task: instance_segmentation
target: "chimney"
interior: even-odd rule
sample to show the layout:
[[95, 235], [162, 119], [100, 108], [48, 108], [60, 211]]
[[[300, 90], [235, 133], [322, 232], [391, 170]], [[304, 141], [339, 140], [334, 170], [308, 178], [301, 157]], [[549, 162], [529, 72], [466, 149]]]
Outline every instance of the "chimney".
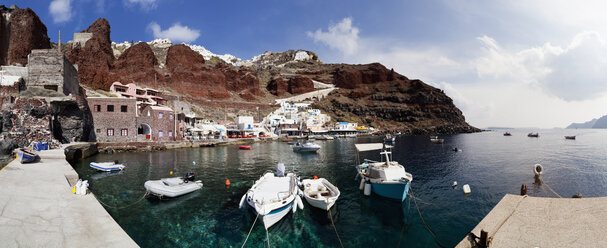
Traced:
[[59, 28], [59, 32], [58, 45], [58, 51], [61, 52], [61, 31]]

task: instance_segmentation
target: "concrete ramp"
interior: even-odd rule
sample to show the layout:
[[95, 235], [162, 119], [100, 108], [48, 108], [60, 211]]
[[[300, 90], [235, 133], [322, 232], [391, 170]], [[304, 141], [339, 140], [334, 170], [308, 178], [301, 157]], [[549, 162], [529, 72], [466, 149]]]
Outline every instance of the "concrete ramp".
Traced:
[[[486, 230], [491, 241], [490, 247], [607, 247], [607, 236], [604, 236], [607, 231], [607, 197], [577, 199], [573, 198], [552, 198], [521, 196], [507, 194], [471, 232], [480, 237], [481, 229]], [[468, 235], [456, 247], [461, 248], [474, 247]]]

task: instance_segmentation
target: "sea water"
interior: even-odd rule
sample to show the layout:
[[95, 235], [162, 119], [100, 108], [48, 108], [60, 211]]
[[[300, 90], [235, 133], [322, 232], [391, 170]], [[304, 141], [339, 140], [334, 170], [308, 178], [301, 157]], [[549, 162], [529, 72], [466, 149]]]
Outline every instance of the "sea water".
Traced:
[[[361, 159], [380, 160], [378, 151], [360, 153], [358, 158], [354, 143], [381, 142], [381, 137], [346, 138], [332, 141], [315, 141], [322, 147], [319, 153], [295, 154], [287, 143], [279, 142], [251, 144], [251, 150], [239, 150], [237, 145], [147, 152], [135, 152], [97, 155], [78, 162], [73, 165], [82, 178], [89, 180], [91, 189], [99, 200], [110, 207], [105, 208], [127, 233], [142, 247], [238, 247], [242, 245], [255, 220], [255, 213], [248, 208], [238, 209], [240, 198], [260, 176], [269, 171], [275, 171], [277, 162], [285, 163], [287, 171], [294, 171], [304, 179], [316, 176], [326, 178], [340, 189], [341, 195], [330, 214], [304, 203], [305, 209], [289, 214], [266, 232], [260, 219], [253, 227], [247, 243], [247, 247], [266, 247], [268, 240], [272, 247], [340, 247], [339, 241], [332, 224], [332, 219], [344, 247], [433, 247], [438, 241], [441, 245], [453, 246], [463, 239], [507, 193], [519, 195], [521, 184], [528, 184], [528, 195], [543, 197], [556, 197], [546, 186], [534, 183], [533, 165], [540, 162], [544, 169], [543, 180], [564, 198], [581, 192], [584, 197], [607, 196], [607, 130], [578, 130], [552, 129], [539, 131], [540, 138], [528, 138], [527, 133], [535, 130], [508, 130], [513, 136], [503, 136], [502, 130], [470, 134], [443, 135], [444, 144], [431, 143], [428, 136], [397, 136], [392, 158], [401, 163], [413, 175], [412, 192], [424, 220], [436, 235], [436, 241], [424, 225], [413, 201], [402, 202], [372, 195], [367, 197], [358, 189], [360, 181], [355, 181], [356, 171], [354, 165]], [[205, 186], [199, 191], [177, 198], [159, 201], [152, 198], [138, 201], [145, 193], [144, 182], [170, 176], [172, 170], [177, 177], [192, 171]], [[87, 166], [92, 161], [101, 162], [118, 160], [127, 167], [120, 173], [100, 173]], [[461, 188], [465, 183], [470, 185], [472, 194], [464, 195]], [[563, 135], [577, 135], [576, 140], [565, 140]], [[226, 188], [225, 179], [231, 180], [231, 186]], [[452, 188], [452, 182], [457, 181], [459, 186]], [[457, 146], [458, 152], [451, 151]]]

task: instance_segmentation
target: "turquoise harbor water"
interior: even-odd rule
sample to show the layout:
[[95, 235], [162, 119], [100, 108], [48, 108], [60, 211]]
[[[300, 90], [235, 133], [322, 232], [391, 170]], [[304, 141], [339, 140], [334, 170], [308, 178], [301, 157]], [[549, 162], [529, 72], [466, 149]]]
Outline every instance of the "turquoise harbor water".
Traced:
[[[353, 181], [356, 173], [353, 167], [357, 158], [354, 144], [380, 141], [378, 137], [361, 137], [328, 141], [315, 141], [323, 147], [318, 155], [293, 153], [289, 145], [281, 142], [253, 144], [250, 151], [238, 150], [238, 146], [231, 146], [117, 154], [100, 154], [73, 165], [81, 176], [89, 181], [92, 190], [103, 203], [115, 206], [128, 206], [122, 209], [106, 208], [127, 233], [142, 247], [240, 247], [256, 217], [251, 210], [237, 208], [240, 198], [265, 171], [274, 170], [277, 162], [284, 162], [288, 170], [293, 170], [304, 178], [315, 175], [329, 179], [343, 192], [332, 211], [332, 217], [345, 247], [435, 247], [432, 236], [426, 231], [414, 205], [373, 196], [367, 198], [358, 189], [359, 181]], [[541, 163], [545, 170], [543, 180], [565, 198], [580, 192], [586, 197], [607, 196], [607, 130], [540, 130], [540, 138], [529, 138], [525, 135], [531, 130], [511, 130], [513, 137], [504, 137], [501, 131], [443, 136], [445, 144], [430, 144], [428, 136], [398, 136], [393, 158], [406, 166], [407, 171], [413, 174], [412, 188], [425, 220], [437, 235], [440, 243], [447, 246], [455, 245], [489, 212], [506, 193], [518, 194], [522, 183], [529, 184], [529, 195], [554, 197], [545, 187], [534, 184], [532, 168], [535, 163]], [[310, 207], [304, 200], [305, 209], [289, 214], [280, 222], [269, 229], [269, 242], [272, 247], [340, 247], [327, 212]], [[168, 177], [171, 170], [181, 175], [191, 171], [205, 184], [202, 190], [176, 199], [159, 201], [146, 199], [129, 206], [146, 192], [142, 185], [146, 180]], [[118, 160], [128, 166], [123, 172], [116, 174], [97, 173], [87, 166], [89, 162]], [[267, 247], [265, 230], [258, 219], [247, 243], [248, 247]], [[378, 152], [364, 152], [360, 157], [379, 160]], [[465, 196], [460, 188], [465, 184], [471, 185], [472, 194]], [[565, 140], [563, 135], [577, 135], [577, 140]], [[227, 190], [224, 184], [227, 177], [233, 185]], [[450, 185], [457, 180], [460, 186], [454, 189]], [[451, 147], [458, 147], [462, 152], [452, 152]]]

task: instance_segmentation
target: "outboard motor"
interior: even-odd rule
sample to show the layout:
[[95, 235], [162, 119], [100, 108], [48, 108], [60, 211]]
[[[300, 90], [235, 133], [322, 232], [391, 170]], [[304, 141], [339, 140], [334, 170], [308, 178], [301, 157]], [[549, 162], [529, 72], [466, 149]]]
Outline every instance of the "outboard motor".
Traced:
[[284, 177], [285, 173], [285, 167], [283, 163], [278, 163], [277, 166], [277, 176], [280, 177]]
[[195, 181], [195, 174], [191, 172], [190, 172], [186, 174], [184, 178], [184, 182], [188, 183], [186, 182], [190, 181], [192, 182]]
[[120, 161], [116, 160], [115, 159], [114, 164], [119, 164], [119, 162]]

